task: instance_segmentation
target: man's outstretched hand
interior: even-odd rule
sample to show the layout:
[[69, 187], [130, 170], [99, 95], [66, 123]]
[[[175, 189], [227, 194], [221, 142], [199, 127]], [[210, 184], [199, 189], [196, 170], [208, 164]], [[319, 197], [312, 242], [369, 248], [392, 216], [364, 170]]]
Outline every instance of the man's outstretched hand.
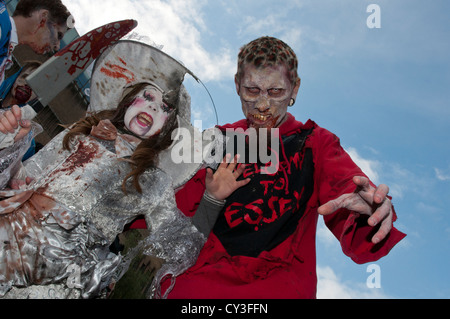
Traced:
[[370, 185], [369, 181], [366, 177], [360, 176], [354, 176], [353, 181], [358, 188], [353, 193], [345, 194], [320, 206], [318, 209], [318, 213], [322, 215], [328, 215], [333, 213], [338, 209], [343, 208], [370, 216], [367, 223], [372, 226], [382, 223], [379, 229], [372, 238], [372, 241], [375, 245], [385, 238], [389, 233], [392, 227], [393, 215], [393, 211], [391, 203], [387, 196], [389, 189], [387, 185], [381, 184], [376, 188]]

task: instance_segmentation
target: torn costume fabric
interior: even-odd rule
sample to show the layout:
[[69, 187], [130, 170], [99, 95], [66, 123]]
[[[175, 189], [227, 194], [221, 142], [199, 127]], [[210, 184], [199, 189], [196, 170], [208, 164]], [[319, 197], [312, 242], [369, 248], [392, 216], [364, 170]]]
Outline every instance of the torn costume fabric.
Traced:
[[[275, 174], [262, 174], [266, 166], [256, 163], [248, 165], [241, 178], [251, 177], [250, 183], [234, 192], [227, 200], [208, 239], [195, 265], [179, 277], [168, 298], [315, 298], [317, 285], [315, 241], [318, 216], [317, 210], [320, 205], [354, 190], [353, 176], [365, 176], [340, 145], [339, 140], [336, 136], [313, 122], [300, 123], [290, 113], [280, 128], [279, 169]], [[394, 227], [383, 241], [375, 245], [369, 240], [379, 227], [370, 227], [367, 223], [367, 217], [351, 211], [341, 209], [331, 215], [324, 217], [326, 224], [340, 242], [344, 253], [357, 263], [374, 261], [386, 255], [405, 235]], [[176, 194], [178, 207], [188, 216], [195, 213], [205, 188], [204, 183], [205, 171], [201, 170]], [[247, 120], [243, 120], [225, 126], [220, 129], [237, 128], [247, 129]]]
[[126, 196], [121, 188], [124, 177], [132, 170], [125, 159], [132, 154], [139, 140], [135, 137], [117, 132], [114, 126], [107, 120], [99, 123], [88, 136], [81, 135], [72, 140], [71, 151], [62, 150], [63, 131], [34, 156], [24, 163], [27, 175], [35, 179], [34, 183], [20, 191], [3, 191], [0, 212], [0, 296], [7, 298], [85, 298], [97, 296], [109, 283], [122, 261], [120, 256], [109, 252], [109, 246], [128, 223], [139, 216], [144, 216], [151, 235], [146, 240], [146, 254], [165, 259], [165, 264], [159, 272], [177, 275], [193, 264], [205, 238], [176, 207], [171, 179], [165, 172], [157, 168], [147, 170], [140, 178], [142, 195], [129, 185]]

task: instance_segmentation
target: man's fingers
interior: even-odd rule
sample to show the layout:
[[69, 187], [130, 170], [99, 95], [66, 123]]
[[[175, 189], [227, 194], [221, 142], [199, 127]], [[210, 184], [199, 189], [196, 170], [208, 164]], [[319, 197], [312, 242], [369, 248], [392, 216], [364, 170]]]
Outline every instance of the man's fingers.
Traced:
[[370, 184], [369, 179], [363, 176], [354, 176], [353, 178], [353, 182], [358, 186], [355, 192], [357, 192], [361, 190], [366, 191], [369, 187], [370, 189]]
[[380, 228], [377, 232], [372, 238], [372, 243], [377, 244], [387, 237], [386, 236], [389, 234], [390, 230], [391, 232], [392, 227], [391, 223], [387, 221], [383, 221]]
[[346, 195], [342, 195], [336, 199], [328, 201], [328, 202], [322, 205], [318, 208], [318, 213], [322, 215], [328, 215], [333, 213], [340, 208], [342, 208], [343, 202], [343, 197], [341, 197]]
[[360, 213], [361, 214], [371, 215], [372, 211], [371, 210], [371, 206], [366, 203], [359, 195], [352, 193], [348, 194], [344, 194], [339, 197], [324, 204], [318, 208], [318, 213], [322, 215], [328, 215], [333, 213], [339, 209], [343, 208]]
[[374, 195], [374, 202], [378, 204], [382, 203], [385, 199], [389, 191], [389, 187], [388, 186], [384, 184], [380, 184], [376, 189]]
[[369, 205], [376, 204], [382, 204], [385, 199], [389, 191], [389, 187], [384, 184], [380, 184], [377, 188], [373, 187], [370, 183], [369, 179], [363, 176], [356, 176], [352, 179], [357, 186], [354, 192], [355, 194], [359, 194], [359, 196], [365, 200]]
[[389, 213], [382, 221], [379, 229], [376, 234], [372, 237], [372, 241], [375, 245], [381, 241], [388, 235], [392, 228], [392, 218], [393, 214]]
[[318, 213], [322, 215], [328, 215], [333, 213], [339, 209], [343, 208], [363, 214], [369, 215], [368, 224], [373, 227], [379, 224], [379, 228], [372, 238], [372, 241], [375, 245], [387, 237], [392, 228], [393, 214], [391, 202], [387, 196], [389, 189], [388, 185], [382, 184], [375, 188], [370, 184], [369, 179], [363, 176], [354, 176], [353, 181], [357, 187], [354, 193], [350, 194], [346, 194], [328, 202], [318, 208]]
[[[380, 224], [380, 227], [376, 234], [372, 237], [372, 241], [375, 245], [381, 241], [388, 235], [392, 228], [392, 217], [393, 219], [392, 206], [390, 201], [387, 197], [383, 202], [368, 219], [368, 224], [373, 227]], [[384, 192], [385, 190], [381, 190]]]
[[389, 215], [392, 215], [391, 212], [392, 207], [389, 199], [385, 198], [387, 199], [372, 213], [368, 220], [369, 225], [374, 226], [378, 224], [383, 221], [386, 217], [389, 217]]

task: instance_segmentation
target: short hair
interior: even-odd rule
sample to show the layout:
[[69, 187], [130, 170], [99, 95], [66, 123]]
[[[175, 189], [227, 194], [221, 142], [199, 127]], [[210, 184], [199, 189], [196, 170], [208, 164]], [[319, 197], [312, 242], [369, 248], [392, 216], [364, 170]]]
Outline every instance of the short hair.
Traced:
[[298, 77], [297, 69], [298, 67], [298, 60], [294, 51], [284, 42], [274, 37], [265, 36], [254, 40], [242, 47], [238, 55], [238, 64], [236, 77], [239, 81], [243, 75], [244, 64], [252, 64], [258, 68], [283, 64], [287, 67], [288, 73], [291, 83], [295, 83]]
[[16, 16], [31, 17], [32, 13], [38, 10], [44, 9], [49, 11], [51, 18], [55, 22], [59, 25], [66, 24], [67, 20], [71, 15], [65, 5], [59, 0], [19, 0], [15, 10], [12, 16]]

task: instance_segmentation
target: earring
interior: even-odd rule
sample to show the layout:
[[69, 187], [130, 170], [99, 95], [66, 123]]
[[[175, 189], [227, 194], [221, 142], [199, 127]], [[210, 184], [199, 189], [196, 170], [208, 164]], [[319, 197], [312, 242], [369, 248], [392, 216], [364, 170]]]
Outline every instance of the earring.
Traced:
[[293, 106], [295, 104], [295, 100], [296, 99], [292, 98], [290, 100], [289, 106]]

